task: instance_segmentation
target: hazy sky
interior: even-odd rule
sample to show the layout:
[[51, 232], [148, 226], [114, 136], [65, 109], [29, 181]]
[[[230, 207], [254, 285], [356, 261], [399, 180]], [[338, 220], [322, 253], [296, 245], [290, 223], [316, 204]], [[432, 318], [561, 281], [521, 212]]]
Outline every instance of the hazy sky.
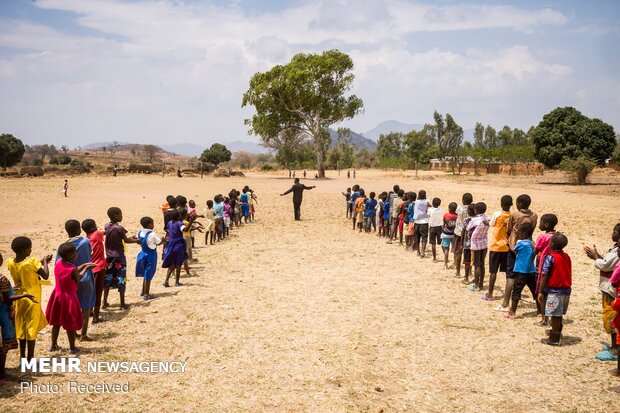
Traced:
[[353, 57], [356, 77], [354, 91], [365, 102], [365, 112], [345, 125], [363, 134], [381, 121], [393, 119], [408, 123], [431, 122], [433, 111], [448, 112], [466, 129], [478, 121], [500, 128], [504, 124], [525, 129], [539, 122], [543, 115], [557, 106], [575, 106], [586, 115], [601, 118], [620, 130], [620, 1], [559, 0], [486, 2], [375, 0], [264, 1], [260, 0], [206, 1], [1, 0], [0, 13], [0, 133], [12, 133], [30, 144], [46, 142], [74, 146], [104, 140], [162, 143], [189, 142], [202, 144], [249, 138], [243, 122], [253, 111], [239, 106], [251, 74], [288, 61], [295, 53], [340, 49]]

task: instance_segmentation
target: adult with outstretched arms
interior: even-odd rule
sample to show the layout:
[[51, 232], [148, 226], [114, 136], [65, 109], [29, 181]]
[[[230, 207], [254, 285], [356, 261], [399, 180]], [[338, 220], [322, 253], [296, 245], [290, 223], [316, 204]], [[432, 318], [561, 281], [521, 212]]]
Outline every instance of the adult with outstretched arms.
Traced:
[[299, 178], [295, 178], [293, 186], [288, 190], [280, 195], [281, 196], [287, 195], [292, 192], [293, 194], [294, 218], [299, 221], [300, 219], [300, 209], [303, 198], [303, 194], [304, 190], [310, 190], [316, 187], [314, 186], [307, 186], [299, 182]]

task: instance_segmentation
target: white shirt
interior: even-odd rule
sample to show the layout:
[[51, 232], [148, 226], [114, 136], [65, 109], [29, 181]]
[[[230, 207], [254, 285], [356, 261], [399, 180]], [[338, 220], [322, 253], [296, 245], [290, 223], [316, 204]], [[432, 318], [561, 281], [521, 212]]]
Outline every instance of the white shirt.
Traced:
[[429, 210], [430, 217], [429, 220], [429, 226], [431, 227], [435, 227], [442, 226], [443, 224], [443, 212], [441, 208], [442, 207], [430, 207]]
[[429, 216], [428, 212], [429, 202], [427, 199], [422, 199], [420, 200], [416, 200], [414, 206], [414, 219], [416, 224], [425, 224], [429, 223]]
[[140, 238], [144, 236], [148, 231], [151, 231], [147, 238], [147, 246], [154, 251], [161, 242], [161, 240], [153, 230], [142, 228], [138, 233], [138, 238]]

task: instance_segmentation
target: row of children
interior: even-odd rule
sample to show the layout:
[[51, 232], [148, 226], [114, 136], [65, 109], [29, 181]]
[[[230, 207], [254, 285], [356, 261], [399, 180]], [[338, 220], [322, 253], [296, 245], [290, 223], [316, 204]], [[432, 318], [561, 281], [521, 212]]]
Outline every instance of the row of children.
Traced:
[[[570, 257], [563, 251], [568, 242], [567, 236], [554, 230], [559, 220], [552, 213], [541, 216], [539, 228], [542, 232], [534, 243], [532, 237], [538, 221], [538, 216], [530, 210], [531, 198], [526, 194], [516, 197], [516, 209], [512, 211], [513, 199], [510, 195], [503, 196], [500, 201], [501, 209], [490, 216], [486, 216], [487, 206], [484, 202], [474, 203], [472, 193], [463, 193], [461, 206], [451, 201], [445, 214], [441, 206], [441, 199], [435, 198], [430, 202], [424, 190], [408, 192], [395, 185], [393, 191], [380, 193], [378, 200], [372, 191], [367, 198], [364, 189], [356, 185], [343, 194], [347, 202], [346, 216], [352, 220], [354, 229], [367, 232], [376, 231], [378, 236], [387, 238], [389, 244], [399, 239], [399, 244], [423, 258], [427, 256], [427, 244], [430, 243], [433, 261], [437, 261], [437, 246], [441, 246], [443, 253], [443, 262], [446, 269], [455, 269], [455, 277], [460, 278], [462, 268], [464, 272], [462, 282], [467, 285], [469, 291], [476, 292], [483, 290], [486, 273], [487, 253], [490, 273], [488, 291], [480, 298], [492, 302], [498, 271], [507, 274], [502, 304], [495, 309], [504, 312], [506, 318], [514, 320], [523, 289], [527, 286], [531, 292], [541, 319], [540, 325], [547, 325], [549, 316], [551, 320], [551, 329], [547, 331], [548, 338], [541, 340], [546, 344], [559, 346], [562, 335], [562, 318], [568, 308], [572, 282], [572, 267]], [[448, 266], [450, 250], [454, 258], [453, 266]]]
[[[54, 265], [55, 284], [44, 313], [42, 307], [42, 285], [49, 285], [51, 254], [39, 259], [32, 256], [32, 241], [26, 237], [16, 237], [10, 245], [16, 256], [6, 261], [14, 284], [14, 288], [7, 277], [0, 275], [0, 384], [4, 384], [6, 357], [8, 351], [19, 347], [20, 357], [29, 360], [34, 356], [36, 342], [39, 332], [48, 325], [52, 325], [50, 352], [59, 351], [58, 338], [61, 326], [67, 333], [70, 354], [77, 354], [76, 338], [82, 341], [91, 341], [88, 335], [89, 319], [92, 314], [94, 324], [102, 321], [99, 309], [108, 307], [108, 295], [111, 288], [119, 290], [120, 308], [124, 310], [130, 307], [125, 303], [126, 277], [126, 245], [131, 244], [142, 244], [136, 259], [136, 276], [143, 279], [141, 295], [145, 301], [154, 298], [150, 291], [151, 282], [157, 270], [157, 246], [163, 243], [164, 247], [162, 267], [168, 269], [164, 285], [168, 288], [170, 276], [174, 273], [176, 280], [175, 286], [180, 286], [179, 278], [182, 266], [190, 274], [189, 262], [194, 242], [191, 231], [207, 229], [218, 233], [218, 240], [222, 240], [228, 233], [229, 229], [223, 225], [240, 225], [242, 216], [247, 220], [254, 219], [254, 212], [249, 201], [256, 196], [246, 186], [242, 194], [233, 189], [228, 199], [218, 195], [207, 203], [208, 207], [204, 215], [198, 215], [193, 201], [188, 202], [184, 196], [168, 196], [163, 209], [166, 234], [162, 240], [155, 232], [152, 217], [143, 217], [140, 221], [141, 227], [136, 236], [127, 236], [128, 232], [121, 224], [123, 217], [121, 209], [116, 207], [109, 208], [107, 214], [110, 221], [101, 232], [92, 218], [81, 222], [69, 219], [65, 224], [68, 239], [59, 246]], [[202, 216], [212, 218], [206, 227], [196, 220]], [[239, 203], [238, 215], [233, 208]], [[4, 262], [0, 254], [0, 265]], [[80, 236], [83, 229], [85, 236]]]

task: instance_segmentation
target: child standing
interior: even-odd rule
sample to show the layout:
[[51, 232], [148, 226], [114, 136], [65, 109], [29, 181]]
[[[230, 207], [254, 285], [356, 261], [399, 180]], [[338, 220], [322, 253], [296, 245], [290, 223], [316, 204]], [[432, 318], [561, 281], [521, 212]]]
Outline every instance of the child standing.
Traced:
[[[555, 228], [558, 222], [557, 216], [553, 214], [543, 214], [540, 219], [539, 229], [545, 233], [539, 235], [535, 244], [536, 265], [538, 274], [536, 282], [536, 294], [538, 294], [542, 277], [542, 266], [544, 259], [548, 254], [550, 250], [550, 239], [556, 232]], [[544, 306], [538, 306], [538, 313], [541, 317], [540, 325], [544, 326], [548, 324], [547, 317], [543, 314]]]
[[[226, 197], [224, 200], [224, 214], [223, 219], [225, 232], [225, 236], [229, 236], [230, 234], [231, 221], [232, 209], [230, 205], [230, 199]], [[253, 214], [252, 212], [252, 219], [254, 219]]]
[[470, 284], [469, 277], [471, 273], [471, 264], [472, 260], [471, 247], [471, 236], [474, 229], [468, 229], [468, 225], [472, 218], [476, 216], [475, 211], [475, 204], [471, 203], [467, 208], [467, 212], [468, 216], [462, 221], [463, 229], [464, 227], [462, 240], [463, 244], [463, 251], [462, 255], [464, 270], [465, 274], [462, 283], [468, 285]]
[[64, 197], [67, 197], [68, 195], [68, 181], [66, 178], [64, 181], [63, 189]]
[[210, 245], [214, 245], [215, 218], [215, 211], [213, 208], [213, 201], [209, 199], [206, 203], [208, 208], [205, 211], [205, 245], [209, 244], [209, 236], [210, 238]]
[[[80, 339], [84, 341], [91, 341], [87, 334], [88, 330], [89, 315], [96, 302], [96, 290], [94, 278], [91, 270], [87, 269], [83, 274], [78, 281], [77, 290], [77, 294], [82, 313], [82, 323]], [[65, 229], [69, 238], [66, 242], [75, 246], [76, 250], [76, 256], [72, 263], [79, 267], [83, 264], [91, 263], [91, 249], [90, 242], [87, 238], [80, 236], [81, 230], [80, 222], [76, 220], [68, 220], [65, 224]], [[61, 260], [61, 256], [58, 254], [55, 261]], [[93, 264], [92, 268], [96, 267]]]
[[121, 209], [117, 207], [110, 207], [107, 212], [110, 222], [105, 225], [105, 239], [106, 261], [107, 265], [106, 276], [104, 287], [103, 308], [109, 307], [108, 296], [110, 288], [114, 288], [118, 290], [120, 298], [120, 308], [124, 310], [130, 308], [125, 302], [126, 278], [126, 267], [125, 244], [141, 242], [135, 237], [127, 238], [127, 231], [120, 223], [123, 217]]
[[492, 216], [489, 222], [491, 239], [490, 243], [489, 264], [489, 271], [490, 275], [488, 292], [480, 297], [488, 302], [493, 300], [493, 293], [498, 271], [506, 273], [507, 257], [509, 249], [508, 244], [507, 227], [507, 223], [510, 216], [510, 209], [513, 203], [511, 195], [503, 195], [500, 201], [501, 211], [496, 211]]
[[167, 241], [166, 250], [163, 259], [162, 267], [168, 269], [164, 284], [164, 287], [169, 287], [169, 280], [172, 273], [175, 272], [175, 287], [181, 286], [180, 277], [181, 266], [182, 266], [187, 257], [185, 242], [183, 235], [183, 231], [185, 230], [185, 226], [181, 220], [179, 211], [173, 211], [167, 227]]
[[351, 203], [351, 196], [352, 194], [350, 186], [348, 189], [347, 187], [346, 193], [344, 192], [342, 192], [342, 194], [345, 198], [346, 204], [346, 218], [350, 218], [351, 213], [350, 215], [351, 209], [350, 207]]
[[392, 201], [390, 207], [390, 216], [391, 222], [390, 231], [390, 235], [389, 239], [387, 243], [392, 244], [393, 240], [396, 239], [398, 230], [399, 220], [399, 208], [401, 207], [402, 199], [404, 195], [404, 190], [399, 188], [395, 185], [394, 189], [398, 188]]
[[[242, 193], [240, 198], [242, 215], [246, 224], [250, 222], [250, 201], [249, 203], [250, 195], [247, 188], [243, 188]], [[221, 205], [222, 210], [220, 214], [219, 210], [220, 206], [219, 205], [222, 201], [222, 200], [215, 199], [216, 205], [215, 204], [216, 214], [216, 219], [223, 219], [223, 205]], [[221, 221], [220, 226], [221, 228]]]
[[384, 213], [384, 204], [386, 197], [387, 199], [387, 194], [388, 193], [384, 192], [379, 195], [376, 208], [376, 217], [378, 230], [377, 232], [377, 236], [381, 238], [384, 226], [384, 221], [383, 217]]
[[137, 237], [141, 244], [141, 251], [138, 253], [136, 261], [136, 277], [143, 277], [143, 282], [141, 294], [144, 300], [148, 300], [154, 298], [150, 293], [150, 284], [156, 272], [157, 266], [157, 246], [161, 244], [161, 240], [154, 231], [154, 222], [152, 218], [148, 217], [143, 217], [140, 221], [142, 228], [138, 232]]
[[426, 247], [428, 238], [429, 226], [429, 216], [428, 211], [430, 204], [427, 198], [425, 190], [420, 190], [417, 197], [417, 200], [415, 200], [414, 213], [415, 226], [414, 245], [413, 249], [415, 249], [420, 257], [425, 258], [426, 256]]
[[370, 198], [365, 202], [364, 211], [364, 215], [366, 222], [366, 232], [370, 234], [371, 225], [376, 233], [377, 228], [376, 227], [376, 213], [377, 201], [375, 198], [376, 195], [375, 192], [370, 192]]
[[550, 238], [550, 252], [544, 259], [542, 272], [543, 273], [538, 300], [541, 305], [545, 305], [545, 316], [551, 317], [551, 328], [548, 339], [542, 339], [541, 342], [548, 345], [559, 346], [562, 335], [563, 324], [562, 320], [567, 311], [570, 298], [572, 283], [572, 266], [570, 257], [563, 250], [568, 243], [567, 236], [557, 233]]
[[473, 285], [468, 286], [468, 290], [476, 292], [482, 290], [484, 286], [485, 270], [485, 264], [488, 247], [488, 241], [489, 219], [485, 214], [487, 207], [484, 202], [477, 202], [474, 207], [475, 215], [466, 227], [471, 233], [470, 244], [470, 248], [473, 253], [474, 277]]
[[104, 232], [97, 230], [97, 226], [94, 220], [90, 219], [85, 219], [81, 225], [82, 229], [86, 234], [90, 244], [91, 250], [91, 261], [96, 265], [92, 270], [95, 287], [95, 303], [93, 313], [93, 318], [92, 323], [95, 324], [100, 322], [100, 315], [101, 301], [104, 288], [107, 265], [104, 253]]
[[441, 238], [441, 245], [444, 255], [444, 265], [445, 269], [449, 269], [448, 264], [449, 254], [451, 245], [455, 236], [454, 233], [456, 226], [456, 222], [458, 218], [456, 211], [458, 206], [455, 202], [451, 202], [448, 206], [448, 213], [444, 214], [443, 219], [443, 224]]
[[355, 210], [356, 216], [356, 221], [358, 226], [359, 232], [362, 232], [365, 223], [364, 220], [364, 206], [366, 201], [364, 189], [360, 188], [359, 192], [359, 196], [356, 200]]
[[69, 354], [77, 354], [79, 351], [75, 346], [76, 331], [82, 328], [83, 320], [83, 311], [78, 296], [78, 285], [80, 278], [84, 276], [86, 272], [94, 268], [95, 264], [91, 263], [84, 263], [77, 267], [72, 263], [77, 260], [77, 250], [74, 244], [70, 242], [66, 242], [60, 245], [58, 252], [60, 258], [56, 263], [54, 268], [55, 280], [55, 286], [47, 305], [46, 312], [46, 317], [52, 328], [50, 352], [61, 350], [57, 344], [60, 327], [62, 327], [66, 330], [70, 347]]
[[356, 228], [357, 217], [356, 208], [356, 202], [360, 195], [359, 191], [360, 189], [359, 185], [355, 184], [352, 188], [353, 192], [351, 196], [351, 201], [350, 205], [351, 211], [351, 215], [353, 223], [353, 230], [357, 229]]
[[[35, 301], [34, 296], [28, 294], [14, 295], [12, 286], [6, 276], [0, 274], [0, 387], [5, 383], [6, 375], [5, 371], [6, 357], [9, 350], [18, 348], [18, 345], [13, 317], [13, 302], [21, 299], [26, 298], [33, 302]], [[3, 263], [3, 258], [0, 253], [0, 267]]]
[[391, 224], [390, 220], [391, 214], [391, 199], [389, 196], [385, 198], [383, 205], [384, 210], [383, 213], [383, 234], [381, 234], [385, 237], [390, 237], [391, 232], [390, 231]]
[[435, 197], [432, 201], [432, 207], [428, 209], [429, 219], [429, 240], [431, 247], [433, 258], [433, 262], [437, 262], [437, 255], [436, 246], [441, 243], [441, 238], [444, 214], [442, 208], [440, 207], [441, 203], [441, 199]]
[[530, 222], [535, 228], [538, 221], [538, 216], [529, 209], [531, 202], [530, 196], [526, 194], [521, 194], [516, 199], [516, 204], [517, 210], [512, 212], [507, 224], [507, 229], [509, 252], [507, 256], [506, 277], [506, 283], [504, 291], [504, 295], [502, 304], [494, 309], [498, 311], [510, 311], [508, 307], [514, 282], [514, 272], [513, 270], [516, 257], [514, 250], [517, 239], [517, 229], [523, 222]]
[[[457, 217], [454, 235], [453, 253], [454, 255], [454, 264], [456, 272], [455, 276], [460, 279], [461, 271], [461, 263], [464, 251], [465, 229], [464, 221], [468, 216], [468, 209], [473, 201], [473, 197], [471, 193], [463, 193], [462, 200], [463, 205], [457, 207], [456, 211]], [[468, 278], [468, 273], [465, 277]]]
[[48, 255], [40, 260], [30, 256], [32, 251], [32, 243], [30, 239], [25, 237], [16, 237], [11, 244], [11, 248], [16, 255], [15, 258], [11, 258], [6, 262], [15, 286], [19, 286], [21, 294], [28, 294], [33, 296], [35, 300], [21, 300], [15, 303], [15, 322], [16, 336], [19, 342], [20, 352], [20, 357], [30, 361], [34, 355], [36, 341], [38, 334], [47, 324], [46, 319], [41, 307], [41, 290], [42, 280], [47, 280], [49, 276], [48, 264], [52, 259], [52, 255]]
[[516, 311], [521, 298], [521, 294], [525, 286], [529, 288], [535, 301], [536, 299], [536, 268], [534, 264], [535, 253], [534, 248], [534, 243], [532, 239], [534, 228], [528, 221], [519, 226], [517, 233], [517, 240], [515, 247], [516, 258], [514, 268], [514, 285], [512, 293], [512, 301], [510, 311], [504, 315], [506, 318], [513, 319], [516, 317]]

